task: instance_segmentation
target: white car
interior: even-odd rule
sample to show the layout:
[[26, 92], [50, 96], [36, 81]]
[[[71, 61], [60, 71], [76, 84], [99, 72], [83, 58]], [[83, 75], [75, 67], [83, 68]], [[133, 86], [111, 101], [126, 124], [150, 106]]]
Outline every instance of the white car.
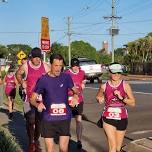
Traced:
[[94, 83], [94, 81], [96, 78], [98, 82], [100, 82], [100, 78], [103, 72], [101, 66], [101, 64], [97, 64], [95, 60], [86, 58], [78, 58], [79, 62], [80, 68], [85, 71], [86, 79], [91, 81], [90, 82], [90, 83]]

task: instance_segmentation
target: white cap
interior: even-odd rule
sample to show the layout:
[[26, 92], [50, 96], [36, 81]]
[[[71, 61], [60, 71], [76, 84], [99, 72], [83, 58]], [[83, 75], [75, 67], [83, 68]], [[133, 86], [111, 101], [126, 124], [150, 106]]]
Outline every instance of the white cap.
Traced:
[[109, 65], [109, 71], [112, 73], [123, 73], [123, 69], [122, 65], [118, 63], [114, 63], [114, 64]]

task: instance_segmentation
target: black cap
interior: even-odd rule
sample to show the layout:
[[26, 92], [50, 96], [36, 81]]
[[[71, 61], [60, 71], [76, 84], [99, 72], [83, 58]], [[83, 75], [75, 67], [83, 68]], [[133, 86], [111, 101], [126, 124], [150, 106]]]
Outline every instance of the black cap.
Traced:
[[79, 60], [77, 58], [73, 58], [72, 60], [71, 58], [71, 67], [78, 66], [79, 66]]
[[41, 49], [37, 47], [36, 47], [32, 49], [30, 55], [31, 58], [33, 58], [37, 57], [42, 58], [42, 56]]

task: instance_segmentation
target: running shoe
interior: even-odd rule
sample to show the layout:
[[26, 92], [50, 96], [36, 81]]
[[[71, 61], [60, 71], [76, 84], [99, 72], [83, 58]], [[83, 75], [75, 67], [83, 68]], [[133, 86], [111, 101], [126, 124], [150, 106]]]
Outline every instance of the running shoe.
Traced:
[[35, 143], [35, 152], [42, 152], [41, 146], [39, 142], [40, 141], [36, 142]]
[[35, 152], [36, 148], [35, 150], [35, 144], [33, 143], [29, 145], [28, 152]]
[[78, 149], [82, 149], [82, 145], [81, 141], [78, 141], [77, 143], [77, 147]]

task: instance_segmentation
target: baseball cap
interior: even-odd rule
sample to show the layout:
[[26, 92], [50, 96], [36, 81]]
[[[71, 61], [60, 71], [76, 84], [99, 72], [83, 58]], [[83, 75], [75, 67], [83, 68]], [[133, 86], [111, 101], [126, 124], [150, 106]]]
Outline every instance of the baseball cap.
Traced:
[[108, 66], [110, 67], [108, 67], [110, 72], [113, 73], [123, 73], [123, 68], [121, 64], [117, 63], [113, 63]]
[[42, 58], [42, 56], [41, 49], [37, 47], [36, 47], [32, 49], [30, 55], [31, 58], [33, 58], [37, 57]]
[[78, 66], [79, 66], [79, 60], [77, 58], [73, 58], [72, 60], [71, 58], [71, 67]]

